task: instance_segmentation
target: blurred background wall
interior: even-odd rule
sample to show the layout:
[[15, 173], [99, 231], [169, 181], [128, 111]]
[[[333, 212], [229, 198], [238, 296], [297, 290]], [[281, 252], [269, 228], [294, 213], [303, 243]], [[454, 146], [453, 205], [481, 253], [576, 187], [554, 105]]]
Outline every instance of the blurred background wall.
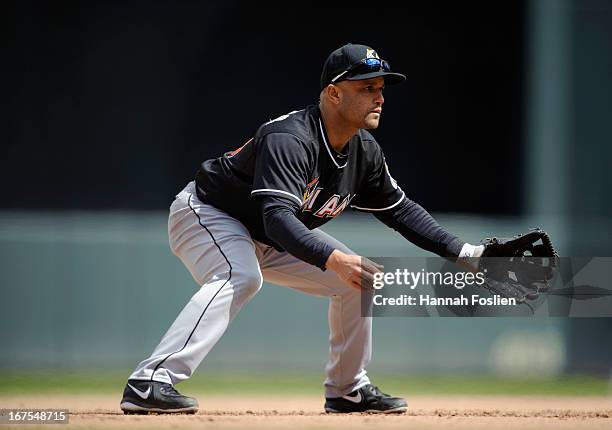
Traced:
[[[485, 3], [451, 6], [418, 4], [409, 8], [268, 8], [234, 2], [88, 2], [84, 3], [10, 2], [5, 5], [5, 50], [2, 106], [5, 120], [0, 161], [0, 368], [130, 368], [147, 355], [197, 287], [167, 246], [166, 215], [171, 199], [192, 177], [200, 162], [242, 145], [264, 121], [317, 101], [319, 69], [329, 52], [347, 42], [369, 44], [408, 78], [407, 84], [386, 90], [385, 114], [375, 135], [384, 149], [392, 173], [410, 197], [425, 206], [447, 229], [474, 243], [487, 235], [513, 234], [537, 224], [550, 231], [563, 256], [611, 256], [612, 62], [612, 3], [602, 0], [526, 0], [506, 3], [495, 11]], [[538, 319], [380, 318], [375, 321], [375, 352], [372, 370], [383, 372], [450, 372], [547, 375], [568, 372], [608, 374], [612, 365], [612, 319]], [[326, 302], [268, 284], [239, 317], [203, 366], [210, 370], [259, 369], [321, 370], [327, 355]], [[426, 255], [369, 216], [347, 213], [324, 228], [363, 255], [380, 256]]]

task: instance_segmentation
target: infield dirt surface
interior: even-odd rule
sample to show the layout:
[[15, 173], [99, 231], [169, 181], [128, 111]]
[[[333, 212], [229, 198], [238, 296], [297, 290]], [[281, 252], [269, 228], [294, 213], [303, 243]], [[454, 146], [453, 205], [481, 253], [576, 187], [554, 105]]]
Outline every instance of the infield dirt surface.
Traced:
[[[579, 397], [563, 396], [408, 396], [409, 412], [401, 415], [331, 415], [323, 413], [321, 396], [225, 395], [219, 396], [199, 395], [200, 411], [194, 415], [124, 415], [118, 407], [119, 397], [109, 395], [74, 395], [53, 394], [49, 395], [5, 395], [0, 397], [0, 408], [61, 408], [70, 410], [69, 424], [51, 428], [185, 428], [211, 429], [236, 428], [349, 429], [488, 429], [612, 429], [612, 398], [601, 396], [583, 396]], [[37, 427], [49, 429], [48, 425], [32, 426], [14, 425], [0, 425], [0, 428], [24, 429]]]

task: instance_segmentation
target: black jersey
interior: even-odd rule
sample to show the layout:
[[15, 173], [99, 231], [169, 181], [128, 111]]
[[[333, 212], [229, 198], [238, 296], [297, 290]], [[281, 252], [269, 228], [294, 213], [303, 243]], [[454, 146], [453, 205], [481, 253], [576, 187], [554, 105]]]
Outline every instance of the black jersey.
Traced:
[[349, 206], [358, 210], [374, 212], [386, 211], [400, 204], [405, 197], [403, 192], [390, 175], [381, 148], [369, 132], [361, 130], [349, 140], [342, 154], [335, 151], [328, 141], [318, 105], [312, 105], [303, 110], [292, 112], [263, 124], [252, 139], [236, 150], [226, 153], [221, 157], [203, 162], [196, 175], [197, 193], [200, 200], [223, 210], [243, 223], [255, 239], [271, 245], [276, 245], [266, 236], [262, 211], [256, 199], [263, 196], [272, 196], [286, 199], [296, 210], [295, 216], [309, 229], [319, 227], [340, 214]]

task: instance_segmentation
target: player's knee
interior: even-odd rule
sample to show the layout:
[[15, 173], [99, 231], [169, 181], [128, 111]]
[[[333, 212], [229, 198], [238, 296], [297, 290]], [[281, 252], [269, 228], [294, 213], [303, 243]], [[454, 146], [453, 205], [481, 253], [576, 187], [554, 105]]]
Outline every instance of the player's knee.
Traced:
[[263, 281], [262, 275], [258, 272], [250, 272], [248, 273], [241, 273], [239, 277], [239, 281], [237, 283], [242, 293], [250, 297], [256, 294], [260, 289], [262, 285]]

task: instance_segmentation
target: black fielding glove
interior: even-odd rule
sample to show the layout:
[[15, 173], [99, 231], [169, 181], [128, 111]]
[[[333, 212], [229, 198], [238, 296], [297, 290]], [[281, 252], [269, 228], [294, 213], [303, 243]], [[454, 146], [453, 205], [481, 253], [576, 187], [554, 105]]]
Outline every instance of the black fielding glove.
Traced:
[[520, 234], [512, 238], [486, 238], [481, 243], [485, 247], [479, 261], [479, 271], [485, 273], [485, 282], [482, 286], [488, 289], [494, 294], [509, 298], [515, 298], [518, 303], [522, 303], [526, 300], [533, 300], [537, 298], [539, 293], [548, 290], [559, 258], [547, 233], [540, 229], [534, 229], [525, 234]]

